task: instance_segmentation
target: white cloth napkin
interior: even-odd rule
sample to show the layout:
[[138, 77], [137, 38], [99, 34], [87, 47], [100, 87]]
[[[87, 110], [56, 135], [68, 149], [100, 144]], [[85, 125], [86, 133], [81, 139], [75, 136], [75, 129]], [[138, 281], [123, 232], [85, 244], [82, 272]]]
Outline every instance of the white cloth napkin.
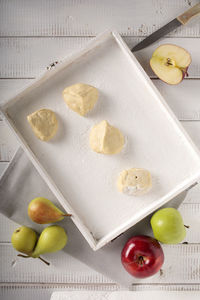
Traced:
[[[28, 203], [34, 198], [40, 196], [48, 198], [59, 207], [62, 208], [58, 201], [48, 187], [26, 155], [20, 147], [8, 167], [0, 178], [0, 212], [10, 219], [22, 225], [29, 226], [40, 232], [44, 226], [32, 222], [27, 215], [27, 211]], [[95, 252], [90, 247], [70, 218], [65, 218], [63, 221], [59, 222], [67, 231], [69, 239], [67, 246], [62, 250], [91, 267], [97, 271], [102, 273], [116, 282], [123, 285], [128, 286], [137, 281], [125, 271], [121, 264], [121, 251], [123, 246], [130, 237], [136, 234], [141, 234], [152, 235], [151, 229], [149, 223], [150, 216], [149, 216], [131, 228], [112, 242]], [[174, 207], [178, 207], [185, 197], [187, 192], [185, 191], [169, 202], [166, 206]]]
[[163, 300], [199, 300], [200, 298], [200, 292], [198, 291], [140, 291], [135, 291], [129, 292], [129, 291], [107, 292], [99, 292], [83, 291], [78, 291], [76, 292], [54, 292], [51, 297], [51, 300], [107, 300], [147, 300], [151, 299], [158, 300], [162, 299]]

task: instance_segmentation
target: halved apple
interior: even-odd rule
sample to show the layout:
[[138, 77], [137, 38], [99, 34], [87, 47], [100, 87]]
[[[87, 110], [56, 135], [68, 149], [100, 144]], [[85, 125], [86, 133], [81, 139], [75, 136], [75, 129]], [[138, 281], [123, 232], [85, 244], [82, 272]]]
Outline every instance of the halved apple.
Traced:
[[173, 44], [166, 44], [159, 46], [154, 52], [150, 61], [150, 65], [155, 74], [162, 80], [167, 83], [170, 84], [174, 85], [180, 83], [185, 76], [188, 76], [187, 71], [189, 66], [191, 62], [191, 57], [189, 53], [183, 48]]

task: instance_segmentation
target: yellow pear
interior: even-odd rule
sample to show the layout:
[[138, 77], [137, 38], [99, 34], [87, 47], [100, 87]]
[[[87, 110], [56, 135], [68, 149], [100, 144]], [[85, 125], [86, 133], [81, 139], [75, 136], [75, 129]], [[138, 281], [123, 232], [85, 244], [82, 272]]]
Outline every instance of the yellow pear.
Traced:
[[65, 231], [62, 227], [56, 225], [52, 225], [44, 229], [41, 234], [39, 238], [35, 248], [31, 256], [35, 258], [38, 258], [41, 254], [48, 253], [56, 252], [64, 248], [67, 243], [68, 237], [67, 239], [67, 235]]
[[60, 221], [66, 216], [71, 216], [71, 214], [67, 214], [63, 212], [59, 209], [49, 200], [45, 198], [41, 197], [37, 197], [30, 202], [28, 208], [28, 214], [32, 221], [33, 221], [39, 224], [44, 224], [53, 223], [59, 221]]
[[11, 239], [12, 244], [15, 249], [20, 252], [29, 255], [34, 250], [37, 239], [37, 235], [35, 231], [32, 229], [28, 227], [23, 226], [18, 228], [13, 232]]
[[18, 256], [25, 258], [38, 258], [48, 265], [51, 264], [39, 256], [42, 254], [56, 252], [64, 248], [67, 243], [68, 238], [66, 233], [64, 229], [59, 226], [53, 225], [44, 229], [40, 235], [40, 236], [37, 242], [37, 235], [34, 230], [28, 227], [23, 226], [15, 230], [13, 234], [11, 239], [13, 247], [18, 251], [23, 253], [27, 255], [18, 254]]

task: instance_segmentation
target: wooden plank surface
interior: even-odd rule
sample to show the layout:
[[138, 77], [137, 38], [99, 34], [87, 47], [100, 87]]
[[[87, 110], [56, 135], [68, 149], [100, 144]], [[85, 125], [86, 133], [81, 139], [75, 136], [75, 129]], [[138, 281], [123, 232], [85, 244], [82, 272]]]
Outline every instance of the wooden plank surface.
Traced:
[[[0, 63], [1, 67], [0, 72], [0, 78], [33, 78], [44, 72], [51, 63], [56, 61], [60, 62], [65, 58], [84, 47], [92, 38], [86, 37], [76, 37], [72, 38], [68, 37], [58, 38], [34, 38], [0, 38], [0, 49], [1, 53], [0, 58]], [[200, 78], [200, 63], [199, 59], [200, 39], [182, 38], [166, 38], [134, 54], [150, 77], [156, 77], [150, 68], [149, 61], [155, 48], [162, 43], [173, 43], [185, 48], [189, 51], [192, 57], [192, 62], [189, 68], [189, 78]], [[137, 44], [142, 39], [137, 37], [124, 37], [124, 39], [130, 48]]]
[[5, 122], [0, 121], [0, 161], [3, 162], [9, 162], [19, 146], [19, 145], [15, 137], [8, 126], [4, 123]]
[[[198, 0], [151, 0], [147, 1], [141, 0], [58, 0], [37, 0], [33, 1], [21, 0], [0, 0], [0, 102], [4, 101], [14, 95], [34, 78], [46, 70], [47, 66], [54, 61], [60, 61], [86, 45], [91, 38], [106, 29], [116, 29], [124, 36], [128, 46], [132, 47], [144, 37], [193, 5], [199, 2]], [[26, 261], [19, 260], [13, 268], [11, 265], [17, 254], [12, 248], [10, 241], [11, 234], [17, 225], [0, 215], [0, 299], [49, 299], [52, 291], [63, 289], [73, 290], [84, 289], [114, 290], [122, 288], [109, 279], [93, 270], [62, 252], [59, 257], [55, 255], [46, 255], [52, 262], [51, 268], [47, 269], [36, 260], [30, 260], [28, 268]], [[200, 21], [193, 21], [187, 26], [178, 28], [166, 38], [150, 47], [135, 54], [150, 77], [155, 78], [149, 66], [149, 60], [154, 49], [161, 43], [174, 43], [187, 49], [192, 54], [192, 64], [189, 69], [189, 79], [185, 80], [178, 86], [169, 86], [156, 79], [152, 80], [180, 120], [184, 120], [183, 125], [200, 149], [200, 122], [194, 122], [200, 119], [200, 105], [199, 96], [200, 62], [199, 58], [200, 40]], [[186, 239], [189, 245], [164, 246], [166, 259], [162, 275], [159, 273], [154, 277], [138, 283], [131, 288], [135, 290], [163, 289], [170, 290], [195, 290], [200, 289], [200, 273], [199, 266], [200, 238], [199, 228], [200, 208], [200, 185], [196, 185], [188, 194], [180, 209], [185, 222], [190, 225]], [[18, 147], [18, 143], [4, 122], [0, 121], [0, 175], [5, 168]]]
[[[1, 175], [7, 167], [9, 163], [7, 162], [0, 162], [0, 177]], [[0, 236], [1, 238], [1, 234]]]
[[17, 253], [10, 244], [2, 243], [0, 247], [0, 266], [1, 264], [0, 282], [7, 282], [42, 283], [85, 283], [107, 283], [112, 282], [111, 280], [101, 274], [96, 272], [84, 264], [76, 260], [70, 256], [65, 252], [61, 251], [58, 255], [53, 254], [49, 254], [45, 255], [46, 259], [50, 262], [50, 266], [47, 266], [38, 259], [29, 259], [17, 258]]
[[[0, 249], [0, 261], [1, 267], [0, 282], [7, 283], [5, 282], [28, 283], [74, 283], [78, 284], [97, 283], [103, 284], [108, 283], [113, 283], [110, 279], [98, 273], [81, 263], [75, 263], [73, 258], [69, 257], [66, 252], [63, 251], [59, 252], [59, 258], [54, 254], [47, 254], [42, 256], [52, 263], [49, 267], [43, 264], [39, 259], [28, 259], [18, 258], [16, 262], [16, 252], [10, 244], [1, 244]], [[145, 284], [199, 284], [200, 271], [199, 267], [200, 261], [199, 253], [200, 249], [200, 244], [189, 244], [185, 245], [181, 244], [179, 245], [163, 245], [163, 249], [165, 254], [165, 261], [162, 268], [162, 272], [156, 274], [152, 277], [143, 279], [141, 283]], [[132, 283], [140, 283], [141, 280], [134, 279]]]
[[[53, 291], [77, 291], [84, 290], [89, 291], [87, 290], [94, 291], [118, 291], [124, 289], [119, 287], [114, 284], [105, 285], [105, 284], [87, 284], [82, 285], [78, 284], [60, 284], [52, 283], [48, 285], [46, 284], [26, 284], [22, 285], [22, 284], [15, 285], [11, 284], [2, 285], [0, 292], [0, 299], [9, 300], [14, 299], [27, 300], [34, 299], [38, 299], [49, 300], [51, 295]], [[166, 285], [160, 284], [152, 285], [154, 284], [149, 285], [145, 285], [141, 284], [134, 285], [131, 289], [133, 291], [147, 291], [151, 290], [166, 291], [185, 291], [200, 290], [200, 286], [198, 284], [194, 285], [188, 284], [176, 284]]]
[[[148, 35], [174, 18], [182, 13], [193, 5], [197, 4], [199, 0], [164, 0], [150, 0], [146, 1], [136, 0], [100, 0], [50, 0], [37, 0], [33, 1], [21, 0], [1, 0], [0, 5], [0, 35], [3, 36], [93, 36], [106, 29], [112, 29], [114, 28], [124, 35], [135, 36], [143, 36]], [[200, 23], [193, 21], [185, 27], [179, 28], [171, 34], [173, 36], [185, 36], [194, 37], [199, 36], [200, 27]]]

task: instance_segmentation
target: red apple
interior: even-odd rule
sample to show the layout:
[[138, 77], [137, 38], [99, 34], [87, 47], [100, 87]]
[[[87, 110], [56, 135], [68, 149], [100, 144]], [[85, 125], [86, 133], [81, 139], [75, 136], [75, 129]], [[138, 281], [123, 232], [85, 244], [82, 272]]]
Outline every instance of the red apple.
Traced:
[[188, 76], [187, 71], [189, 66], [191, 62], [191, 57], [187, 50], [183, 48], [176, 45], [170, 44], [165, 44], [160, 46], [154, 51], [154, 52], [150, 61], [150, 65], [155, 74], [162, 80], [167, 83], [170, 84], [174, 85], [180, 83], [185, 76]]
[[164, 254], [160, 244], [157, 240], [151, 237], [142, 235], [138, 235], [133, 237], [128, 240], [123, 249], [121, 255], [121, 260], [123, 265], [127, 272], [128, 272], [133, 276], [139, 278], [143, 278], [148, 277], [153, 275], [159, 271], [164, 261]]

